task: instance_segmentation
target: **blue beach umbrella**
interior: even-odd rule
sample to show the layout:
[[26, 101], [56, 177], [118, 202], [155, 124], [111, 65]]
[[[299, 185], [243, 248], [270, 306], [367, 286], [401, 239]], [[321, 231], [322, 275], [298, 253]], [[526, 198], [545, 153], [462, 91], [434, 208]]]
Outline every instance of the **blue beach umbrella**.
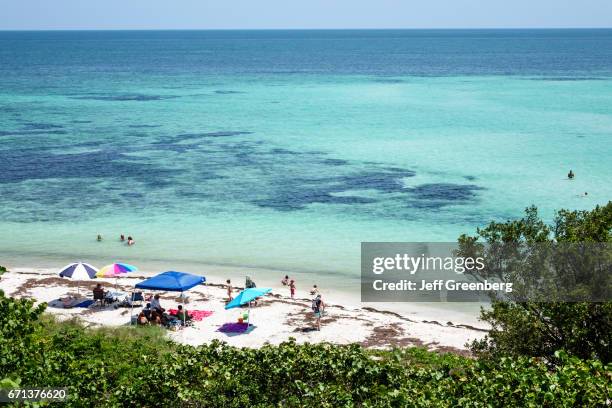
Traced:
[[[167, 271], [147, 279], [135, 285], [135, 288], [139, 289], [163, 291], [170, 291], [181, 292], [181, 299], [183, 296], [183, 292], [184, 292], [198, 285], [202, 284], [207, 280], [204, 276], [174, 271]], [[133, 301], [132, 303], [132, 310], [133, 308]]]
[[249, 288], [242, 291], [230, 302], [225, 306], [226, 311], [228, 309], [239, 307], [245, 304], [249, 304], [248, 318], [247, 319], [249, 326], [250, 324], [250, 302], [268, 293], [273, 289], [270, 288]]

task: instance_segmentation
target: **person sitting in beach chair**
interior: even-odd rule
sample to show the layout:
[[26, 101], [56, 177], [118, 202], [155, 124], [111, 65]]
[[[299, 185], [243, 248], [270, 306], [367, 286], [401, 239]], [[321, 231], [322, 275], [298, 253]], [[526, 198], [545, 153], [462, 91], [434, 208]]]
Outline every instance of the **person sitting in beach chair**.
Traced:
[[144, 300], [144, 297], [142, 292], [133, 292], [131, 296], [130, 305], [131, 306], [136, 306], [136, 304], [137, 302], [139, 306], [141, 306]]
[[104, 307], [105, 299], [105, 293], [100, 283], [99, 282], [93, 290], [93, 297], [94, 301], [98, 302], [99, 300], [101, 308], [103, 305]]
[[255, 288], [256, 286], [255, 282], [248, 276], [247, 275], [245, 282], [245, 288]]
[[[256, 285], [254, 281], [248, 276], [247, 275], [245, 282], [245, 289], [254, 288], [256, 288]], [[253, 301], [253, 305], [256, 306], [257, 306], [258, 302], [257, 298]]]
[[160, 314], [161, 314], [166, 311], [165, 310], [161, 305], [160, 300], [160, 295], [158, 294], [156, 294], [150, 302], [151, 308], [155, 310]]

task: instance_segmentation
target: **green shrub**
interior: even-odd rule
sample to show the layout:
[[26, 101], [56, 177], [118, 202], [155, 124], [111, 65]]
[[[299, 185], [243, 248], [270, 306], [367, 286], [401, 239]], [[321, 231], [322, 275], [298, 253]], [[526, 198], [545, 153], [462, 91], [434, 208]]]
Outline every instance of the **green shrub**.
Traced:
[[64, 405], [75, 407], [118, 407], [129, 406], [152, 407], [258, 407], [281, 406], [289, 407], [318, 406], [322, 407], [475, 406], [604, 406], [611, 391], [611, 366], [597, 361], [584, 361], [561, 352], [557, 353], [559, 365], [551, 370], [543, 362], [533, 358], [521, 357], [479, 361], [451, 354], [439, 354], [417, 348], [369, 351], [358, 345], [305, 344], [299, 345], [292, 341], [259, 349], [238, 349], [217, 341], [196, 348], [167, 341], [159, 329], [123, 328], [87, 329], [75, 321], [59, 323], [49, 316], [39, 316], [45, 306], [34, 307], [31, 301], [15, 300], [1, 296], [0, 342], [3, 357], [0, 361], [0, 377], [30, 387], [69, 387], [69, 398]]
[[[481, 311], [481, 319], [489, 323], [492, 328], [485, 339], [472, 343], [472, 349], [479, 357], [524, 356], [534, 356], [546, 358], [551, 364], [556, 362], [555, 351], [562, 349], [573, 355], [585, 359], [595, 358], [607, 363], [612, 361], [612, 302], [537, 302], [512, 299], [513, 294], [509, 294], [510, 301], [493, 299], [492, 308]], [[527, 208], [524, 218], [503, 223], [493, 222], [486, 227], [478, 230], [475, 237], [461, 236], [459, 240], [460, 252], [467, 254], [480, 250], [479, 242], [485, 242], [490, 245], [484, 251], [486, 259], [497, 259], [499, 248], [506, 248], [514, 244], [523, 244], [532, 249], [540, 245], [588, 243], [597, 242], [612, 243], [612, 201], [605, 206], [598, 206], [590, 211], [559, 211], [552, 225], [547, 225], [539, 216], [536, 207]], [[592, 288], [609, 294], [612, 289], [612, 277], [609, 272], [610, 262], [610, 247], [604, 248], [599, 270], [583, 258], [577, 265], [560, 263], [553, 278], [558, 289], [564, 283], [568, 284], [566, 289], [578, 296], [584, 288], [577, 283], [577, 272], [585, 273], [584, 282]], [[499, 268], [501, 274], [526, 274], [519, 276], [529, 283], [533, 277], [528, 273], [541, 271], [539, 264], [529, 264], [530, 258], [525, 258], [524, 269], [512, 263], [498, 262], [509, 266], [506, 270]], [[558, 277], [569, 277], [565, 283]], [[509, 259], [501, 256], [501, 260]]]

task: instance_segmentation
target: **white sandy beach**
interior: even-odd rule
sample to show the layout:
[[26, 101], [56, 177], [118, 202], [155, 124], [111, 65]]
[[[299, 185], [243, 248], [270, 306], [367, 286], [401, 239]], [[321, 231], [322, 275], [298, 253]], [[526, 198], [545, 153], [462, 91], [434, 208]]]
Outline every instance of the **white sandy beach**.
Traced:
[[[251, 323], [255, 326], [247, 333], [223, 333], [218, 330], [223, 324], [236, 322], [243, 309], [224, 310], [226, 292], [221, 280], [211, 280], [207, 284], [195, 287], [188, 292], [189, 302], [186, 306], [188, 310], [202, 310], [211, 311], [212, 315], [194, 323], [194, 326], [177, 331], [168, 331], [168, 335], [178, 342], [194, 345], [203, 344], [218, 339], [238, 347], [260, 347], [265, 344], [277, 344], [294, 337], [298, 343], [311, 342], [327, 342], [340, 344], [359, 343], [367, 347], [377, 347], [421, 345], [433, 350], [465, 352], [465, 344], [486, 334], [482, 329], [456, 322], [423, 320], [412, 315], [408, 318], [396, 313], [372, 308], [341, 305], [327, 299], [327, 294], [323, 292], [327, 305], [321, 331], [315, 330], [315, 322], [310, 306], [310, 299], [305, 291], [298, 291], [296, 300], [288, 297], [288, 290], [275, 289], [251, 310]], [[88, 325], [120, 326], [129, 324], [131, 312], [129, 308], [93, 305], [87, 308], [62, 308], [57, 300], [69, 294], [76, 294], [78, 284], [81, 294], [91, 298], [91, 290], [97, 281], [103, 284], [107, 290], [115, 287], [115, 279], [100, 279], [78, 282], [57, 277], [57, 270], [38, 268], [15, 268], [0, 276], [0, 287], [8, 296], [33, 298], [38, 302], [50, 303], [46, 311], [61, 319], [78, 318]], [[144, 272], [134, 272], [118, 279], [117, 289], [126, 292], [132, 291], [136, 283], [153, 274]], [[162, 306], [168, 309], [177, 307], [177, 292], [158, 292], [161, 296]], [[134, 314], [141, 309], [135, 307]], [[145, 297], [152, 293], [145, 292]]]

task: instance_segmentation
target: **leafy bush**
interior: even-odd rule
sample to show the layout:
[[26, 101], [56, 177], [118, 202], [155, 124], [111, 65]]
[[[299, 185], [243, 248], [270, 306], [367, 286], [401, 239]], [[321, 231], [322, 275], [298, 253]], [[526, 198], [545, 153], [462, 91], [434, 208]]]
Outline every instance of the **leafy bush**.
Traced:
[[292, 341], [259, 349], [238, 349], [216, 341], [199, 347], [179, 345], [166, 340], [162, 331], [136, 328], [87, 329], [75, 321], [59, 323], [47, 316], [39, 317], [44, 306], [34, 307], [31, 301], [9, 299], [0, 294], [0, 343], [1, 347], [0, 376], [30, 387], [69, 387], [69, 398], [65, 405], [75, 407], [91, 406], [110, 407], [136, 406], [147, 407], [220, 407], [318, 406], [322, 407], [475, 406], [604, 406], [611, 391], [611, 366], [597, 361], [583, 361], [560, 352], [556, 354], [560, 363], [553, 371], [536, 359], [523, 357], [502, 359], [495, 363], [489, 360], [478, 361], [450, 354], [437, 354], [418, 348], [370, 351], [356, 345], [305, 344], [299, 345]]
[[35, 308], [33, 300], [23, 299], [17, 300], [5, 297], [3, 291], [0, 290], [0, 379], [7, 377], [12, 373], [23, 367], [24, 363], [29, 360], [33, 354], [38, 353], [36, 341], [33, 336], [35, 332], [40, 326], [38, 319], [45, 309], [45, 305], [40, 305]]
[[[546, 358], [548, 362], [555, 363], [558, 359], [555, 355], [555, 351], [562, 349], [575, 356], [585, 359], [595, 358], [607, 363], [612, 361], [612, 302], [569, 302], [501, 301], [493, 298], [492, 307], [481, 312], [481, 319], [489, 323], [492, 327], [486, 339], [472, 343], [472, 349], [478, 356], [496, 358], [503, 356], [533, 356]], [[492, 222], [485, 228], [477, 230], [478, 235], [474, 237], [463, 236], [459, 238], [460, 251], [465, 254], [478, 249], [478, 242], [483, 241], [489, 245], [486, 259], [495, 259], [496, 253], [490, 254], [498, 248], [507, 248], [513, 244], [526, 244], [530, 249], [539, 245], [593, 242], [612, 243], [612, 201], [605, 206], [596, 208], [591, 211], [559, 211], [552, 225], [548, 225], [539, 218], [536, 207], [528, 208], [523, 219], [502, 223]], [[587, 285], [605, 293], [611, 293], [610, 248], [602, 245], [603, 267], [599, 274], [581, 259], [577, 266], [584, 274]], [[579, 293], [583, 288], [576, 283], [576, 269], [561, 270], [558, 275], [575, 279], [567, 279], [567, 286]], [[526, 265], [533, 271], [539, 268], [539, 264], [529, 264], [529, 258]], [[516, 273], [517, 268], [513, 265], [506, 269]], [[534, 276], [522, 276], [527, 283]], [[503, 256], [498, 264], [505, 264]], [[570, 264], [559, 264], [562, 269]], [[558, 287], [563, 283], [556, 281]]]

